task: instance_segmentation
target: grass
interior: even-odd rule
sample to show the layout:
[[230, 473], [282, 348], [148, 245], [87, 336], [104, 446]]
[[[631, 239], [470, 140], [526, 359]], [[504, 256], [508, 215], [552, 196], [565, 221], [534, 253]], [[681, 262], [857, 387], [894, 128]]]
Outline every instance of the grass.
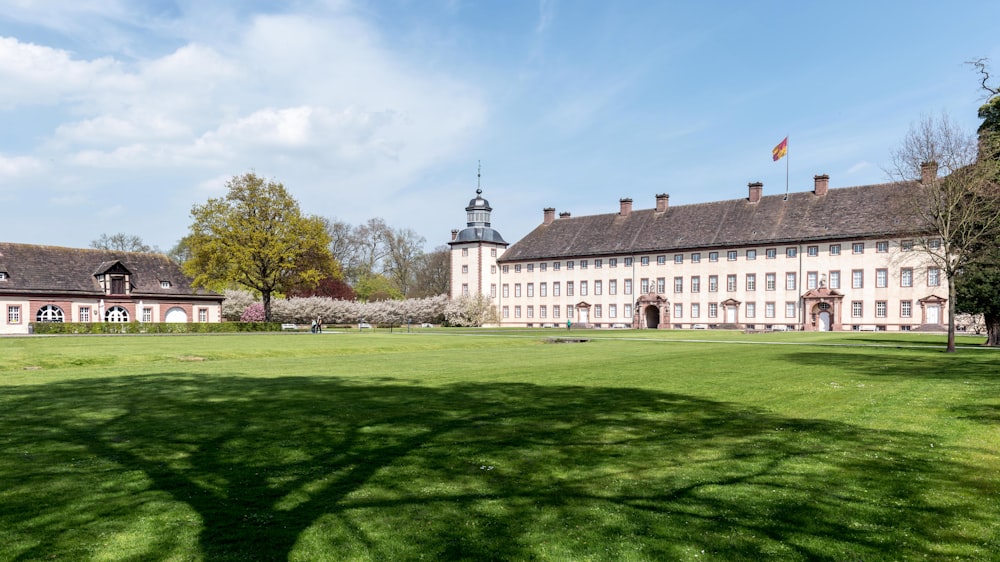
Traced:
[[981, 348], [944, 355], [942, 336], [915, 334], [761, 334], [631, 331], [574, 331], [585, 343], [546, 344], [566, 332], [552, 329], [386, 333], [10, 338], [0, 341], [0, 560], [837, 560], [992, 559], [1000, 549], [1000, 354]]

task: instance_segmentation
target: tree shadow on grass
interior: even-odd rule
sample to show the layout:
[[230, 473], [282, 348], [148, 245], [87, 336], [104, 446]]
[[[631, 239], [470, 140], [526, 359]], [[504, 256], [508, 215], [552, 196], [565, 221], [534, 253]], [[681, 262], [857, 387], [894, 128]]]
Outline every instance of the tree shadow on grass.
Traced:
[[702, 551], [727, 560], [774, 558], [832, 560], [986, 555], [999, 545], [983, 533], [998, 516], [996, 505], [975, 500], [985, 491], [974, 467], [927, 449], [928, 436], [903, 432], [876, 432], [844, 424], [785, 418], [742, 406], [647, 390], [471, 382], [434, 388], [387, 381], [376, 383], [321, 377], [245, 378], [163, 374], [13, 388], [0, 398], [4, 457], [0, 465], [0, 524], [9, 559], [74, 558], [246, 560], [388, 559], [517, 560], [548, 559], [687, 559]]

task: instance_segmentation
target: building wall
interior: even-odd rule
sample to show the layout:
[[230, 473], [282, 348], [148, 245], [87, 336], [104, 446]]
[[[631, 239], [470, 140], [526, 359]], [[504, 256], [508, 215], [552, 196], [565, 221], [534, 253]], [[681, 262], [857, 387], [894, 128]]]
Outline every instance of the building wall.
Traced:
[[[101, 311], [102, 299], [86, 298], [70, 299], [66, 297], [52, 296], [44, 298], [26, 298], [15, 296], [0, 297], [0, 334], [30, 334], [29, 324], [36, 322], [38, 311], [48, 305], [58, 306], [63, 312], [65, 322], [84, 322], [81, 311], [88, 308], [90, 316], [89, 322], [103, 322]], [[164, 322], [168, 310], [175, 307], [184, 309], [189, 323], [205, 321], [217, 323], [222, 321], [222, 308], [220, 303], [210, 302], [173, 300], [135, 300], [116, 298], [108, 298], [103, 300], [104, 311], [116, 306], [124, 307], [128, 312], [130, 321], [143, 321], [143, 308], [151, 308], [151, 322], [156, 323]], [[18, 321], [11, 322], [11, 307], [18, 307]]]
[[[816, 317], [803, 307], [802, 295], [823, 285], [842, 294], [839, 318], [835, 318], [835, 330], [909, 330], [931, 321], [921, 299], [948, 297], [947, 281], [939, 271], [935, 274], [924, 253], [911, 249], [910, 240], [884, 238], [865, 240], [842, 240], [732, 248], [695, 249], [683, 251], [504, 263], [500, 265], [498, 303], [502, 326], [564, 325], [568, 319], [581, 322], [579, 303], [590, 304], [586, 319], [590, 325], [602, 327], [623, 326], [647, 327], [644, 316], [634, 307], [643, 290], [667, 301], [660, 328], [686, 328], [727, 324], [724, 302], [738, 302], [734, 324], [761, 328], [818, 329]], [[944, 302], [930, 305], [939, 307], [937, 325], [948, 322]], [[768, 287], [768, 275], [774, 275], [774, 288]], [[730, 276], [735, 276], [735, 287], [730, 286]], [[711, 290], [713, 276], [718, 286]], [[905, 287], [904, 277], [913, 280]]]
[[499, 245], [482, 242], [469, 242], [471, 243], [453, 245], [451, 251], [451, 298], [455, 299], [460, 297], [464, 294], [472, 295], [477, 294], [492, 296], [499, 293], [499, 267], [496, 260], [503, 255], [505, 248]]

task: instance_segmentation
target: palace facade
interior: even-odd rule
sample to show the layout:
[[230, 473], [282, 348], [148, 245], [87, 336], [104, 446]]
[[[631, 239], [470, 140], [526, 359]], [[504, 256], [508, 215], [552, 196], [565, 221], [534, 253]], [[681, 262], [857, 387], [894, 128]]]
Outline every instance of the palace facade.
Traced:
[[190, 279], [166, 256], [161, 254], [126, 252], [8, 243], [0, 243], [0, 309], [5, 314], [0, 320], [0, 334], [29, 334], [34, 322], [137, 322], [156, 323], [220, 322], [223, 295], [192, 287]]
[[[668, 194], [656, 195], [652, 209], [633, 209], [632, 199], [620, 199], [618, 212], [578, 217], [546, 207], [540, 226], [510, 246], [490, 224], [491, 207], [479, 190], [467, 208], [467, 229], [452, 231], [452, 298], [477, 293], [493, 298], [501, 326], [586, 326], [600, 328], [710, 329], [715, 328], [823, 331], [854, 330], [942, 330], [946, 321], [947, 278], [918, 247], [929, 242], [905, 208], [917, 183], [895, 183], [830, 189], [828, 175], [815, 176], [813, 191], [764, 196], [762, 183], [749, 183], [747, 198], [671, 207]], [[924, 182], [934, 178], [936, 170], [925, 171]]]

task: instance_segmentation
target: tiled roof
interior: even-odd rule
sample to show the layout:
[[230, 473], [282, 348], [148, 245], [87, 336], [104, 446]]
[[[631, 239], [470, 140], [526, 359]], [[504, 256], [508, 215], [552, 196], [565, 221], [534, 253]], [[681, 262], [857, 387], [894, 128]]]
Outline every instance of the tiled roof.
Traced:
[[[72, 295], [104, 295], [95, 276], [119, 263], [129, 271], [133, 297], [156, 297], [183, 296], [222, 297], [216, 293], [191, 286], [191, 280], [181, 271], [180, 267], [163, 254], [127, 252], [34, 245], [0, 242], [0, 272], [6, 273], [6, 279], [0, 280], [0, 293], [22, 293], [26, 294], [57, 293]], [[169, 281], [169, 287], [161, 287], [161, 281]]]
[[556, 219], [547, 225], [543, 223], [508, 249], [498, 261], [509, 261], [607, 255], [804, 242], [810, 241], [866, 238], [918, 232], [918, 223], [905, 212], [906, 191], [915, 187], [910, 183], [893, 183], [867, 186], [831, 189], [821, 196], [805, 192], [766, 196], [756, 203], [750, 203], [748, 198], [671, 207], [659, 214], [654, 209], [634, 210], [627, 217], [616, 213]]

